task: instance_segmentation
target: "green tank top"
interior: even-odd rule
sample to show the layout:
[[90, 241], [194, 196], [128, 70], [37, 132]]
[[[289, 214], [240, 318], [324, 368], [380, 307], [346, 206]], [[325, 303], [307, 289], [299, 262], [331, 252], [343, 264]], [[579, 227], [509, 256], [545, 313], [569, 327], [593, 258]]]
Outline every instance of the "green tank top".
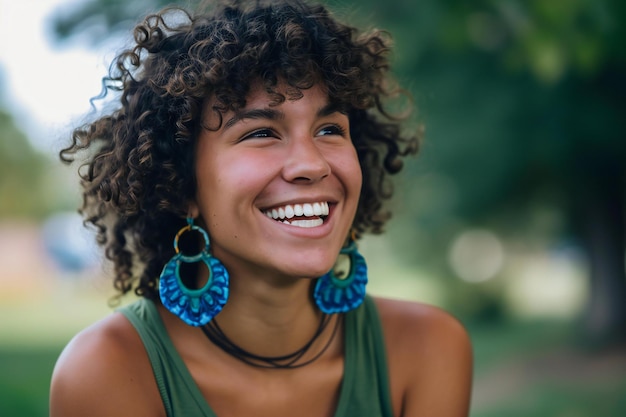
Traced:
[[[338, 405], [334, 417], [392, 417], [392, 412], [385, 349], [381, 325], [374, 301], [368, 296], [360, 307], [345, 314], [345, 350], [344, 373]], [[118, 310], [130, 321], [137, 331], [145, 347], [151, 363], [157, 385], [168, 417], [194, 416], [217, 417], [204, 398], [168, 335], [154, 303], [147, 299], [142, 299]]]

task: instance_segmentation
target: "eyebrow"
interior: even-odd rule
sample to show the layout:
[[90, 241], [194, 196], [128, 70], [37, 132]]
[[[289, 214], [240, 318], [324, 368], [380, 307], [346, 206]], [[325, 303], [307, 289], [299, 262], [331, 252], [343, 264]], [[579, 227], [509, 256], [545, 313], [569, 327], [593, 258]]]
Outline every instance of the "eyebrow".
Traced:
[[[226, 130], [242, 120], [249, 119], [281, 120], [285, 118], [284, 112], [276, 109], [268, 108], [263, 109], [255, 109], [239, 111], [235, 113], [233, 117], [228, 120], [224, 125], [224, 130]], [[339, 107], [332, 103], [329, 103], [318, 110], [316, 117], [325, 117], [337, 112], [345, 113], [339, 109]]]

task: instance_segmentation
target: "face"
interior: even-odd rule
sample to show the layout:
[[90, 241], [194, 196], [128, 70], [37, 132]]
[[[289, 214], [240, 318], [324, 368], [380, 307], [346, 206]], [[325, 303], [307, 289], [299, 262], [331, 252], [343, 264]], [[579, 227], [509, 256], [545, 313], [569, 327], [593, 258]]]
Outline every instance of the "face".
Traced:
[[[210, 234], [212, 254], [222, 261], [234, 278], [238, 274], [270, 274], [294, 277], [319, 277], [330, 270], [347, 236], [356, 212], [362, 180], [359, 162], [349, 134], [349, 121], [346, 115], [334, 109], [323, 89], [317, 86], [303, 92], [304, 96], [296, 101], [287, 100], [278, 106], [270, 106], [270, 98], [261, 88], [253, 89], [248, 98], [246, 107], [237, 112], [225, 113], [219, 131], [203, 130], [198, 139], [195, 163], [197, 182], [197, 197], [190, 209], [191, 214], [200, 217]], [[218, 122], [218, 116], [205, 110], [204, 125], [215, 126]]]

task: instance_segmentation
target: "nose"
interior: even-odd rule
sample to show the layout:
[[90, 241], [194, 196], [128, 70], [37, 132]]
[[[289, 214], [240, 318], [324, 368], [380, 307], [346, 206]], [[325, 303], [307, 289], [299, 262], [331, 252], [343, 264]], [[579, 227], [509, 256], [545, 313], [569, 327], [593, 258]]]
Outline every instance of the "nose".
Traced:
[[326, 157], [315, 142], [314, 138], [309, 135], [307, 136], [303, 135], [296, 139], [290, 141], [288, 155], [283, 167], [283, 177], [289, 182], [312, 183], [319, 181], [331, 174], [331, 169]]

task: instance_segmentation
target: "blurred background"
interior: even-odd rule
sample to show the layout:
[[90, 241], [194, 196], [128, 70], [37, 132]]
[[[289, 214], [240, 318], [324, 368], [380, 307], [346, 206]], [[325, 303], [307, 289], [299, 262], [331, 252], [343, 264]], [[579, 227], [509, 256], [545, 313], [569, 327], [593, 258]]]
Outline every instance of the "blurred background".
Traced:
[[[327, 0], [331, 8], [355, 24], [386, 28], [396, 40], [393, 58], [396, 78], [414, 95], [417, 123], [424, 123], [426, 133], [420, 156], [409, 162], [395, 184], [394, 217], [385, 235], [366, 238], [362, 246], [371, 270], [371, 293], [432, 303], [453, 312], [469, 329], [475, 348], [475, 381], [471, 417], [616, 417], [626, 415], [626, 281], [625, 270], [626, 50], [623, 46], [626, 3], [615, 0], [386, 0]], [[48, 386], [55, 359], [74, 333], [110, 313], [111, 286], [89, 231], [84, 229], [75, 210], [81, 200], [75, 166], [63, 167], [55, 155], [68, 142], [71, 128], [90, 118], [90, 98], [99, 94], [109, 61], [129, 40], [129, 29], [139, 17], [168, 3], [161, 0], [34, 0], [27, 2], [0, 0], [0, 416], [43, 416], [48, 414]]]

